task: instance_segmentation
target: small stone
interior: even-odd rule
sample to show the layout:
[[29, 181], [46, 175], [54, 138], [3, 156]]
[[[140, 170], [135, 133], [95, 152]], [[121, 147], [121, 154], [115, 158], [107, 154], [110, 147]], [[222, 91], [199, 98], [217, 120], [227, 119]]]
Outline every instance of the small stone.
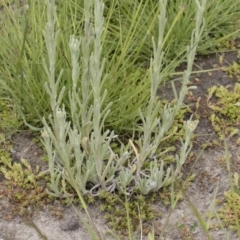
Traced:
[[208, 188], [208, 193], [212, 193], [214, 189], [215, 186], [214, 185], [210, 185]]
[[61, 224], [60, 225], [61, 230], [66, 231], [72, 231], [76, 230], [80, 227], [79, 220], [75, 218], [71, 219], [69, 219], [64, 222]]

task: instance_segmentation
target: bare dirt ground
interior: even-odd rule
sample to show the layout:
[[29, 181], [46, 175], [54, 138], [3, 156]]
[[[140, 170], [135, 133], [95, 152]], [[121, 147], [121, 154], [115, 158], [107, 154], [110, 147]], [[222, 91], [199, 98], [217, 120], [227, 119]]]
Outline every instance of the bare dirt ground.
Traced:
[[[196, 176], [186, 191], [186, 195], [177, 205], [172, 213], [165, 231], [163, 239], [169, 240], [186, 239], [203, 240], [208, 238], [204, 233], [191, 210], [187, 196], [196, 207], [203, 217], [206, 218], [206, 214], [210, 211], [213, 200], [216, 187], [218, 186], [217, 198], [223, 198], [223, 193], [229, 190], [229, 177], [224, 160], [224, 147], [221, 142], [219, 145], [213, 144], [205, 149], [196, 163], [196, 158], [190, 159], [185, 163], [183, 170], [183, 176], [187, 176], [191, 172]], [[29, 205], [27, 209], [30, 214], [26, 217], [21, 217], [9, 218], [9, 212], [11, 212], [13, 203], [9, 201], [8, 196], [3, 196], [0, 202], [0, 240], [30, 240], [47, 239], [51, 240], [80, 239], [86, 240], [91, 238], [83, 226], [78, 219], [77, 215], [71, 207], [61, 207], [57, 201], [52, 204], [55, 210], [63, 211], [63, 217], [59, 219], [53, 216], [47, 205], [40, 210], [33, 209]], [[197, 110], [194, 104], [191, 110], [199, 115], [200, 121], [196, 130], [193, 151], [197, 157], [200, 154], [203, 143], [211, 143], [218, 138], [212, 127], [210, 120], [211, 109], [207, 107], [207, 92], [208, 88], [214, 85], [232, 86], [236, 83], [236, 79], [231, 79], [225, 71], [221, 70], [214, 70], [216, 71], [207, 72], [194, 75], [191, 81], [193, 85], [197, 85], [197, 89], [193, 91], [193, 95], [189, 94], [186, 100], [186, 104], [195, 103], [201, 97]], [[37, 144], [33, 142], [31, 134], [22, 132], [11, 137], [12, 147], [11, 154], [13, 161], [18, 162], [22, 158], [27, 159], [33, 167], [37, 165], [44, 169], [47, 167], [39, 158], [44, 154]], [[198, 56], [196, 60], [194, 71], [229, 66], [233, 61], [237, 61], [237, 52], [233, 51], [224, 54], [223, 63], [219, 63], [219, 55], [215, 54], [207, 57]], [[160, 234], [171, 210], [160, 201], [151, 206], [162, 213], [162, 217], [151, 222], [155, 227], [156, 235]], [[231, 138], [227, 142], [231, 156], [231, 167], [233, 172], [239, 171], [239, 162], [240, 150], [236, 145], [236, 138]], [[98, 229], [101, 232], [106, 232], [108, 226], [104, 220], [104, 216], [99, 210], [98, 203], [90, 206], [90, 211]], [[228, 230], [224, 233], [221, 229], [217, 228], [209, 232], [215, 240], [232, 239], [238, 239], [236, 234]], [[171, 88], [166, 86], [161, 96], [170, 99], [172, 98]], [[0, 175], [0, 196], [5, 190], [5, 179]]]

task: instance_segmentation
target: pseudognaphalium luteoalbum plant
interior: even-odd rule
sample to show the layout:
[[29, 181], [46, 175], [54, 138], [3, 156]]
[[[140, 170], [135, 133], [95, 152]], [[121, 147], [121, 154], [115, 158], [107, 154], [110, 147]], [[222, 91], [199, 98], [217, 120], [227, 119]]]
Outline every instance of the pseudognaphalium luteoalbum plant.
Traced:
[[[56, 77], [55, 72], [55, 60], [57, 41], [59, 32], [55, 30], [56, 26], [56, 12], [54, 0], [48, 0], [47, 5], [47, 17], [48, 21], [43, 32], [49, 59], [44, 61], [44, 65], [47, 76], [46, 88], [51, 104], [52, 113], [47, 120], [43, 119], [44, 128], [42, 132], [43, 142], [47, 151], [51, 181], [50, 187], [52, 194], [63, 197], [68, 195], [66, 187], [68, 183], [83, 194], [89, 193], [96, 196], [102, 191], [112, 192], [116, 190], [128, 195], [135, 191], [145, 194], [171, 184], [181, 175], [181, 169], [191, 149], [191, 138], [198, 122], [190, 119], [184, 123], [186, 137], [181, 140], [181, 146], [173, 164], [166, 164], [157, 151], [173, 123], [175, 117], [182, 106], [185, 95], [189, 89], [188, 85], [196, 50], [204, 26], [203, 13], [206, 2], [204, 0], [200, 5], [199, 0], [195, 0], [197, 7], [196, 26], [193, 32], [190, 45], [187, 49], [188, 58], [186, 70], [183, 75], [181, 91], [177, 93], [173, 83], [172, 84], [175, 95], [174, 106], [167, 105], [162, 109], [161, 101], [157, 98], [157, 91], [163, 80], [161, 72], [164, 55], [162, 48], [165, 27], [167, 20], [166, 16], [167, 0], [158, 1], [160, 5], [159, 24], [159, 33], [158, 40], [153, 42], [153, 56], [150, 63], [149, 74], [151, 85], [148, 104], [145, 109], [138, 109], [141, 122], [139, 134], [124, 144], [120, 143], [117, 153], [110, 145], [118, 138], [117, 134], [112, 130], [105, 129], [105, 121], [111, 109], [111, 102], [103, 104], [109, 91], [103, 88], [108, 80], [108, 75], [103, 74], [105, 60], [102, 56], [102, 34], [104, 30], [104, 19], [103, 15], [104, 5], [102, 0], [84, 0], [84, 12], [85, 16], [83, 37], [70, 36], [69, 43], [69, 48], [71, 56], [72, 72], [72, 84], [71, 89], [59, 88], [59, 83], [62, 78], [62, 72]], [[70, 105], [67, 111], [62, 103], [62, 97], [68, 93]], [[68, 121], [69, 114], [72, 122]]]

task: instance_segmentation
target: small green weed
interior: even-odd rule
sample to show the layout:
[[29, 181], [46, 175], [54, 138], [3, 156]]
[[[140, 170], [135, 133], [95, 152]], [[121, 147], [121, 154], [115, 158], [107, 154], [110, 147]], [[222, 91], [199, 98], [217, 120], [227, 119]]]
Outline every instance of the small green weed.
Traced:
[[105, 192], [102, 192], [99, 197], [103, 201], [99, 209], [105, 213], [104, 217], [112, 229], [116, 230], [120, 235], [126, 235], [126, 229], [128, 229], [128, 225], [126, 210], [126, 204], [128, 204], [129, 214], [131, 221], [133, 231], [139, 230], [140, 223], [138, 219], [141, 219], [143, 226], [143, 231], [146, 233], [150, 232], [149, 226], [149, 222], [155, 218], [161, 216], [161, 213], [153, 210], [151, 203], [155, 202], [157, 198], [157, 194], [150, 194], [149, 196], [135, 195], [126, 203], [125, 196], [121, 195], [113, 194]]
[[224, 194], [225, 199], [223, 202], [219, 202], [219, 204], [223, 204], [223, 205], [218, 211], [218, 215], [220, 218], [224, 226], [229, 228], [234, 231], [238, 231], [238, 227], [240, 226], [236, 223], [240, 221], [240, 180], [239, 175], [238, 173], [234, 173], [234, 175], [233, 188], [232, 188]]
[[[222, 141], [226, 135], [229, 138], [236, 135], [238, 136], [239, 131], [237, 127], [238, 125], [239, 127], [240, 119], [240, 84], [237, 83], [231, 91], [227, 85], [227, 87], [221, 86], [215, 86], [211, 87], [208, 91], [208, 95], [207, 102], [208, 100], [208, 105], [213, 111], [213, 112], [210, 118], [212, 125], [214, 129], [218, 134]], [[239, 143], [239, 138], [236, 142]]]
[[[175, 182], [175, 190], [174, 195], [169, 187], [162, 188], [160, 191], [153, 193], [144, 196], [140, 194], [134, 194], [126, 200], [126, 196], [122, 194], [117, 193], [113, 194], [108, 192], [102, 192], [98, 197], [91, 200], [92, 196], [85, 196], [86, 203], [89, 203], [90, 198], [91, 203], [99, 199], [101, 203], [100, 206], [100, 211], [104, 212], [104, 217], [105, 219], [113, 230], [118, 232], [119, 235], [125, 236], [128, 234], [126, 230], [128, 229], [128, 218], [131, 222], [131, 232], [137, 232], [141, 230], [144, 236], [150, 233], [152, 229], [151, 226], [152, 222], [158, 218], [160, 218], [162, 214], [158, 209], [153, 207], [155, 203], [162, 202], [166, 205], [170, 207], [172, 201], [180, 202], [183, 198], [183, 193], [188, 187], [193, 179], [190, 175], [185, 181], [180, 180]], [[129, 211], [127, 216], [126, 211]]]
[[227, 67], [225, 70], [228, 74], [230, 78], [237, 78], [237, 81], [240, 81], [240, 67], [239, 63], [235, 61], [234, 63], [233, 61], [233, 64]]
[[[230, 78], [236, 78], [239, 83], [240, 79], [240, 62], [238, 61], [234, 61], [231, 65], [225, 68], [225, 70], [228, 74]], [[238, 50], [238, 56], [236, 57], [240, 58], [240, 50]]]
[[198, 224], [199, 223], [195, 222], [191, 225], [190, 226], [187, 224], [183, 222], [184, 223], [182, 223], [177, 226], [180, 231], [180, 232], [182, 239], [188, 240], [192, 240], [194, 239], [193, 234], [193, 233], [198, 226]]
[[13, 162], [10, 156], [10, 153], [2, 150], [0, 150], [0, 171], [4, 176], [6, 180], [3, 189], [2, 197], [7, 197], [11, 204], [11, 206], [8, 210], [7, 219], [11, 218], [17, 215], [24, 215], [30, 212], [26, 209], [30, 206], [43, 206], [51, 201], [51, 199], [47, 193], [46, 188], [43, 183], [45, 182], [45, 173], [41, 172], [40, 171], [38, 166], [33, 170], [30, 165], [25, 159], [21, 159], [21, 163]]

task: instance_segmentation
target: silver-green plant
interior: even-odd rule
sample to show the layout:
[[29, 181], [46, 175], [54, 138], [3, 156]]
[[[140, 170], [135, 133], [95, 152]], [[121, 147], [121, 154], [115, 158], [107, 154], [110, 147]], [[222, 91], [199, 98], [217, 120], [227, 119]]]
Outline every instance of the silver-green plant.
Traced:
[[[48, 118], [52, 128], [50, 128], [46, 120], [43, 119], [44, 126], [43, 137], [49, 160], [49, 169], [51, 177], [51, 187], [56, 195], [63, 194], [65, 189], [63, 187], [61, 193], [58, 191], [60, 180], [64, 179], [74, 187], [75, 182], [82, 193], [88, 192], [86, 189], [87, 182], [91, 182], [95, 185], [90, 191], [93, 195], [95, 189], [100, 188], [108, 191], [115, 189], [114, 176], [122, 159], [128, 159], [123, 153], [121, 157], [116, 163], [116, 156], [110, 147], [110, 144], [115, 137], [114, 133], [107, 130], [104, 133], [104, 122], [110, 110], [111, 102], [102, 110], [102, 104], [107, 93], [106, 89], [101, 96], [103, 82], [101, 77], [105, 61], [101, 62], [101, 35], [103, 31], [103, 5], [101, 1], [95, 1], [94, 6], [95, 24], [93, 28], [89, 18], [91, 9], [91, 2], [86, 0], [85, 3], [85, 37], [79, 40], [72, 36], [69, 43], [72, 60], [72, 90], [69, 94], [71, 115], [73, 120], [72, 124], [66, 120], [66, 112], [64, 106], [60, 109], [60, 105], [65, 88], [61, 89], [59, 96], [56, 95], [61, 77], [61, 72], [55, 83], [55, 52], [57, 40], [57, 36], [54, 32], [56, 17], [55, 12], [54, 1], [48, 2], [48, 22], [44, 32], [49, 58], [49, 70], [44, 63], [48, 79], [46, 89], [50, 97], [53, 114]], [[79, 99], [79, 91], [81, 90], [76, 88], [79, 77], [79, 50], [80, 44], [83, 44], [82, 48], [82, 57], [83, 72], [81, 80], [82, 94], [82, 100]], [[74, 179], [70, 181], [69, 177]]]
[[[151, 85], [151, 90], [149, 102], [147, 108], [146, 115], [145, 117], [140, 109], [139, 111], [142, 121], [142, 126], [143, 136], [136, 142], [140, 151], [136, 151], [137, 148], [133, 146], [136, 155], [134, 161], [136, 165], [137, 187], [142, 193], [146, 194], [152, 191], [158, 191], [161, 187], [171, 184], [179, 175], [182, 167], [191, 149], [191, 137], [199, 121], [191, 121], [191, 119], [184, 123], [185, 134], [185, 142], [181, 139], [182, 146], [180, 149], [180, 154], [176, 156], [176, 167], [175, 171], [171, 166], [164, 170], [164, 161], [158, 159], [160, 158], [156, 153], [164, 137], [171, 127], [172, 127], [175, 116], [179, 111], [188, 90], [196, 88], [193, 86], [187, 87], [192, 70], [193, 63], [196, 52], [197, 45], [204, 27], [203, 14], [206, 3], [206, 1], [203, 1], [201, 6], [198, 0], [196, 0], [197, 8], [196, 27], [192, 35], [190, 47], [187, 48], [188, 54], [187, 70], [184, 72], [181, 90], [178, 97], [173, 81], [172, 83], [172, 87], [175, 94], [175, 103], [173, 107], [166, 105], [162, 111], [161, 106], [161, 102], [157, 96], [157, 89], [165, 78], [161, 75], [162, 65], [162, 61], [164, 54], [162, 50], [162, 46], [164, 39], [164, 34], [165, 26], [167, 21], [166, 16], [166, 7], [167, 1], [159, 1], [161, 12], [159, 16], [159, 35], [157, 44], [153, 41], [154, 50], [153, 55], [153, 59], [151, 59], [150, 71]], [[150, 169], [144, 170], [142, 168], [143, 164], [151, 158]]]
[[[161, 73], [164, 54], [162, 47], [165, 25], [167, 21], [166, 14], [167, 0], [159, 1], [161, 11], [159, 17], [159, 35], [157, 43], [153, 40], [154, 52], [149, 71], [151, 80], [151, 86], [149, 102], [145, 111], [139, 109], [139, 113], [142, 123], [138, 130], [141, 133], [139, 139], [134, 138], [134, 133], [128, 144], [121, 143], [116, 154], [110, 144], [117, 140], [117, 135], [105, 127], [104, 123], [111, 109], [111, 102], [103, 104], [108, 92], [105, 88], [108, 75], [103, 76], [103, 72], [105, 60], [101, 58], [102, 48], [101, 38], [104, 28], [104, 20], [103, 15], [104, 5], [102, 0], [84, 1], [85, 22], [83, 38], [77, 39], [74, 35], [70, 37], [69, 44], [72, 66], [72, 87], [69, 91], [70, 112], [68, 113], [61, 101], [66, 91], [65, 87], [58, 89], [62, 74], [62, 70], [56, 80], [55, 71], [56, 48], [58, 32], [55, 31], [56, 15], [54, 0], [48, 0], [48, 22], [43, 32], [49, 58], [49, 67], [44, 59], [44, 65], [48, 80], [45, 86], [50, 99], [52, 112], [47, 122], [43, 117], [44, 128], [42, 132], [43, 142], [47, 151], [49, 162], [49, 170], [51, 177], [50, 189], [55, 196], [69, 196], [66, 186], [70, 184], [78, 195], [89, 193], [97, 196], [101, 190], [111, 192], [117, 189], [127, 195], [137, 191], [143, 194], [147, 194], [151, 191], [155, 191], [174, 182], [176, 178], [180, 176], [181, 168], [185, 161], [191, 148], [191, 137], [197, 125], [197, 121], [186, 121], [184, 125], [186, 135], [176, 159], [176, 166], [170, 165], [166, 171], [165, 163], [157, 152], [166, 134], [172, 125], [175, 117], [182, 106], [184, 98], [188, 90], [192, 88], [187, 86], [191, 72], [197, 45], [204, 27], [203, 14], [206, 0], [200, 4], [199, 0], [195, 0], [197, 7], [196, 28], [192, 35], [190, 47], [188, 47], [188, 65], [183, 77], [182, 86], [178, 97], [173, 83], [174, 94], [175, 92], [175, 103], [173, 107], [166, 105], [162, 110], [161, 103], [157, 96], [157, 89], [164, 79]], [[71, 115], [72, 123], [67, 118], [69, 113]], [[90, 16], [94, 10], [94, 21]]]

